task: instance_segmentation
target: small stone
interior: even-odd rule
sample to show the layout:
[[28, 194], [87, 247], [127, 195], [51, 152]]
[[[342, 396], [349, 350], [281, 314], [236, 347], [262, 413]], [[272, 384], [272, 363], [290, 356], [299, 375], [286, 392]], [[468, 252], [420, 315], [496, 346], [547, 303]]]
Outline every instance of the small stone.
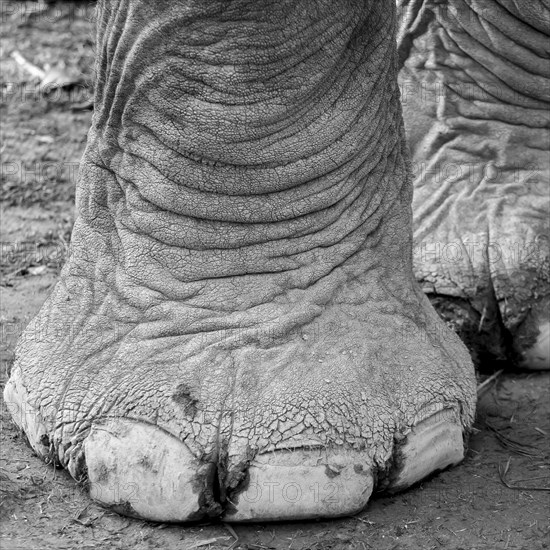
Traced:
[[43, 265], [40, 266], [32, 267], [27, 268], [30, 275], [36, 276], [41, 275], [46, 272], [47, 268], [47, 266]]

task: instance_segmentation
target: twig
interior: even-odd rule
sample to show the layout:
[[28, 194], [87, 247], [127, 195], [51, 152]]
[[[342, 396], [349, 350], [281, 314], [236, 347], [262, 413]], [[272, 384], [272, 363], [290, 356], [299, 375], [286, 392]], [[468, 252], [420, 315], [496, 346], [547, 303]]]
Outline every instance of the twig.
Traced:
[[479, 322], [478, 329], [478, 333], [480, 332], [484, 321], [486, 316], [487, 308], [487, 304], [485, 304], [482, 313], [482, 315]]
[[[505, 435], [494, 426], [484, 419], [479, 419], [478, 422], [484, 427], [493, 432], [500, 444], [505, 448], [517, 454], [530, 457], [540, 457], [541, 455], [538, 448], [528, 444], [515, 440]], [[533, 451], [527, 450], [529, 449], [533, 449]]]
[[478, 397], [480, 395], [483, 389], [484, 389], [497, 378], [502, 374], [503, 370], [502, 368], [501, 370], [500, 370], [496, 372], [488, 378], [485, 381], [478, 385], [477, 390]]
[[549, 476], [548, 475], [544, 475], [542, 476], [535, 476], [537, 477], [518, 479], [514, 480], [515, 483], [527, 481], [531, 481], [538, 480], [542, 479], [549, 480]]
[[507, 488], [516, 490], [535, 491], [550, 491], [550, 487], [531, 487], [523, 486], [511, 485], [506, 478], [510, 465], [511, 458], [510, 456], [506, 464], [499, 463], [498, 468], [499, 476], [501, 481]]
[[11, 53], [11, 56], [17, 63], [21, 67], [34, 77], [39, 78], [40, 80], [44, 79], [46, 73], [41, 69], [35, 65], [26, 60], [17, 50], [16, 50]]
[[90, 504], [87, 504], [86, 506], [79, 511], [75, 512], [74, 516], [73, 514], [73, 519], [78, 520], [90, 506]]
[[374, 525], [374, 522], [366, 519], [361, 518], [357, 516], [349, 516], [349, 519], [354, 519], [363, 523], [365, 523], [369, 525]]
[[224, 526], [235, 539], [235, 540], [228, 548], [228, 550], [230, 550], [238, 543], [239, 539], [239, 537], [236, 532], [230, 524], [224, 522]]
[[218, 538], [210, 538], [212, 539], [207, 539], [199, 541], [194, 543], [190, 546], [186, 547], [190, 550], [199, 548], [203, 546], [209, 546], [218, 542]]

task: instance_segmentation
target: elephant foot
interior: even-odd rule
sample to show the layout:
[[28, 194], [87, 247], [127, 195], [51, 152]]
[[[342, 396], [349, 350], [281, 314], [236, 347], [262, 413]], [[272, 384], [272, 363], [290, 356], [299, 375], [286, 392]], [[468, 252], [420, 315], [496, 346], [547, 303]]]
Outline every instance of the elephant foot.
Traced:
[[519, 366], [525, 369], [536, 370], [550, 370], [550, 309], [547, 304], [547, 308], [534, 309], [518, 329], [518, 340], [526, 342], [523, 344], [524, 350], [519, 357]]
[[[82, 307], [76, 287], [84, 282], [63, 278], [24, 335], [5, 394], [15, 419], [39, 455], [66, 468], [75, 479], [89, 487], [91, 498], [120, 513], [149, 520], [183, 522], [214, 516], [236, 522], [338, 517], [359, 512], [374, 492], [402, 490], [436, 471], [460, 462], [464, 455], [464, 436], [473, 420], [475, 404], [475, 379], [468, 353], [456, 335], [445, 327], [414, 282], [385, 280], [375, 273], [358, 273], [349, 278], [337, 271], [323, 285], [324, 296], [330, 289], [330, 299], [319, 308], [317, 288], [299, 292], [300, 300], [269, 304], [274, 322], [268, 327], [252, 323], [253, 313], [241, 313], [242, 330], [179, 331], [142, 320], [138, 325], [125, 325], [111, 334], [106, 331], [123, 304], [109, 308], [109, 323], [104, 315], [88, 315], [78, 331], [68, 332], [63, 324], [69, 318], [74, 329]], [[175, 323], [181, 316], [190, 315], [180, 303], [162, 304], [163, 319]], [[60, 338], [41, 337], [38, 327], [47, 319]]]
[[462, 460], [464, 435], [473, 421], [476, 396], [475, 372], [466, 348], [439, 318], [414, 280], [411, 253], [411, 188], [396, 74], [394, 2], [317, 4], [309, 2], [224, 3], [178, 2], [169, 8], [149, 2], [101, 3], [98, 10], [96, 110], [80, 172], [70, 257], [54, 290], [19, 342], [7, 391], [14, 417], [38, 454], [65, 467], [76, 480], [90, 486], [92, 497], [122, 513], [160, 521], [194, 521], [208, 516], [241, 521], [335, 517], [359, 511], [375, 490], [400, 490], [435, 471]]
[[520, 365], [524, 368], [535, 370], [550, 370], [550, 323], [546, 322], [539, 326], [539, 332], [534, 345], [525, 352], [523, 359]]
[[[185, 444], [170, 434], [150, 424], [120, 418], [94, 424], [84, 444], [90, 494], [95, 500], [121, 514], [158, 521], [183, 522], [223, 514], [223, 520], [231, 522], [250, 522], [326, 518], [352, 515], [362, 510], [370, 500], [376, 481], [368, 453], [350, 448], [320, 449], [297, 449], [271, 452], [256, 456], [249, 464], [245, 481], [223, 507], [218, 499], [220, 491], [216, 462], [203, 462], [197, 459]], [[464, 456], [463, 428], [454, 411], [446, 409], [419, 422], [394, 450], [394, 461], [383, 489], [390, 492], [405, 489], [429, 475], [461, 462]]]
[[[476, 2], [450, 2], [450, 9], [444, 9], [441, 3], [420, 2], [411, 10], [408, 2], [398, 1], [401, 21], [398, 43], [402, 64], [399, 77], [402, 92], [404, 116], [413, 169], [414, 185], [413, 211], [414, 215], [415, 275], [427, 293], [439, 301], [445, 318], [455, 324], [482, 365], [491, 360], [507, 361], [517, 367], [532, 369], [550, 369], [547, 339], [550, 295], [549, 263], [550, 259], [548, 125], [541, 122], [540, 113], [549, 109], [547, 64], [549, 53], [536, 47], [548, 40], [547, 32], [536, 22], [548, 17], [548, 5], [533, 12], [529, 3], [516, 3], [512, 12], [501, 2], [492, 2], [489, 11]], [[506, 87], [519, 74], [523, 75], [519, 86]], [[462, 311], [451, 311], [460, 301]]]
[[428, 288], [427, 294], [434, 308], [448, 325], [455, 330], [470, 351], [475, 365], [482, 370], [491, 370], [506, 364], [527, 370], [550, 370], [550, 324], [548, 320], [550, 313], [547, 300], [537, 304], [527, 305], [520, 309], [515, 322], [506, 322], [501, 313], [504, 304], [500, 304], [490, 295], [480, 295], [471, 299], [432, 294]]

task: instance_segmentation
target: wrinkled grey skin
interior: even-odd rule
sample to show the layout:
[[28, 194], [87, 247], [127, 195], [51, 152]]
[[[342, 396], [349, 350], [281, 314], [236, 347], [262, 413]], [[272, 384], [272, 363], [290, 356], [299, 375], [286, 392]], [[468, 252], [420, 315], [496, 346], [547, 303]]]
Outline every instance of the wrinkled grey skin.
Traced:
[[[475, 361], [506, 360], [530, 368], [550, 368], [548, 353], [548, 322], [550, 315], [549, 255], [550, 225], [550, 11], [547, 2], [512, 0], [460, 0], [438, 1], [398, 0], [399, 21], [398, 44], [403, 111], [414, 176], [414, 270], [417, 279], [443, 317], [453, 323], [474, 354]], [[538, 340], [541, 345], [546, 338], [546, 356], [539, 361], [530, 351]]]
[[[400, 490], [435, 470], [460, 461], [475, 407], [475, 376], [466, 347], [442, 322], [414, 279], [412, 251], [412, 188], [399, 95], [394, 0], [280, 2], [100, 2], [98, 9], [96, 108], [81, 169], [71, 255], [53, 292], [21, 338], [5, 398], [38, 454], [67, 468], [75, 480], [90, 484], [92, 497], [126, 514], [164, 521], [184, 521], [219, 515], [234, 521], [336, 516], [354, 513], [366, 504], [374, 485], [380, 490]], [[303, 483], [304, 498], [263, 502], [244, 496], [254, 481]], [[313, 481], [336, 483], [340, 492], [330, 506], [304, 496]], [[106, 495], [113, 486], [123, 492], [136, 471], [138, 499]]]

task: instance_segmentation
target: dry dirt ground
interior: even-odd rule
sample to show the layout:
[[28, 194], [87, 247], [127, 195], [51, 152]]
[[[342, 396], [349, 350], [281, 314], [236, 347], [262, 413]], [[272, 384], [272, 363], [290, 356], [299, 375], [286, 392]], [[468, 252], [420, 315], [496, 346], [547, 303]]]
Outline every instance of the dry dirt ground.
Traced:
[[[11, 425], [6, 403], [2, 403], [1, 417], [0, 502], [2, 549], [144, 549], [161, 548], [214, 550], [224, 548], [313, 550], [344, 549], [536, 549], [549, 547], [549, 477], [550, 399], [550, 374], [507, 373], [488, 386], [480, 399], [478, 418], [464, 463], [396, 496], [375, 498], [359, 516], [330, 521], [322, 521], [228, 526], [210, 521], [189, 526], [154, 524], [122, 517], [94, 505], [63, 471], [55, 470], [34, 456], [22, 435]], [[80, 109], [89, 95], [85, 85], [90, 78], [93, 54], [93, 8], [85, 3], [42, 4], [10, 2], [2, 6], [2, 206], [0, 383], [5, 385], [18, 335], [48, 294], [67, 252], [73, 215], [75, 169], [83, 150], [92, 112]], [[47, 90], [11, 56], [14, 51], [41, 68], [60, 72], [77, 85], [69, 90]]]

